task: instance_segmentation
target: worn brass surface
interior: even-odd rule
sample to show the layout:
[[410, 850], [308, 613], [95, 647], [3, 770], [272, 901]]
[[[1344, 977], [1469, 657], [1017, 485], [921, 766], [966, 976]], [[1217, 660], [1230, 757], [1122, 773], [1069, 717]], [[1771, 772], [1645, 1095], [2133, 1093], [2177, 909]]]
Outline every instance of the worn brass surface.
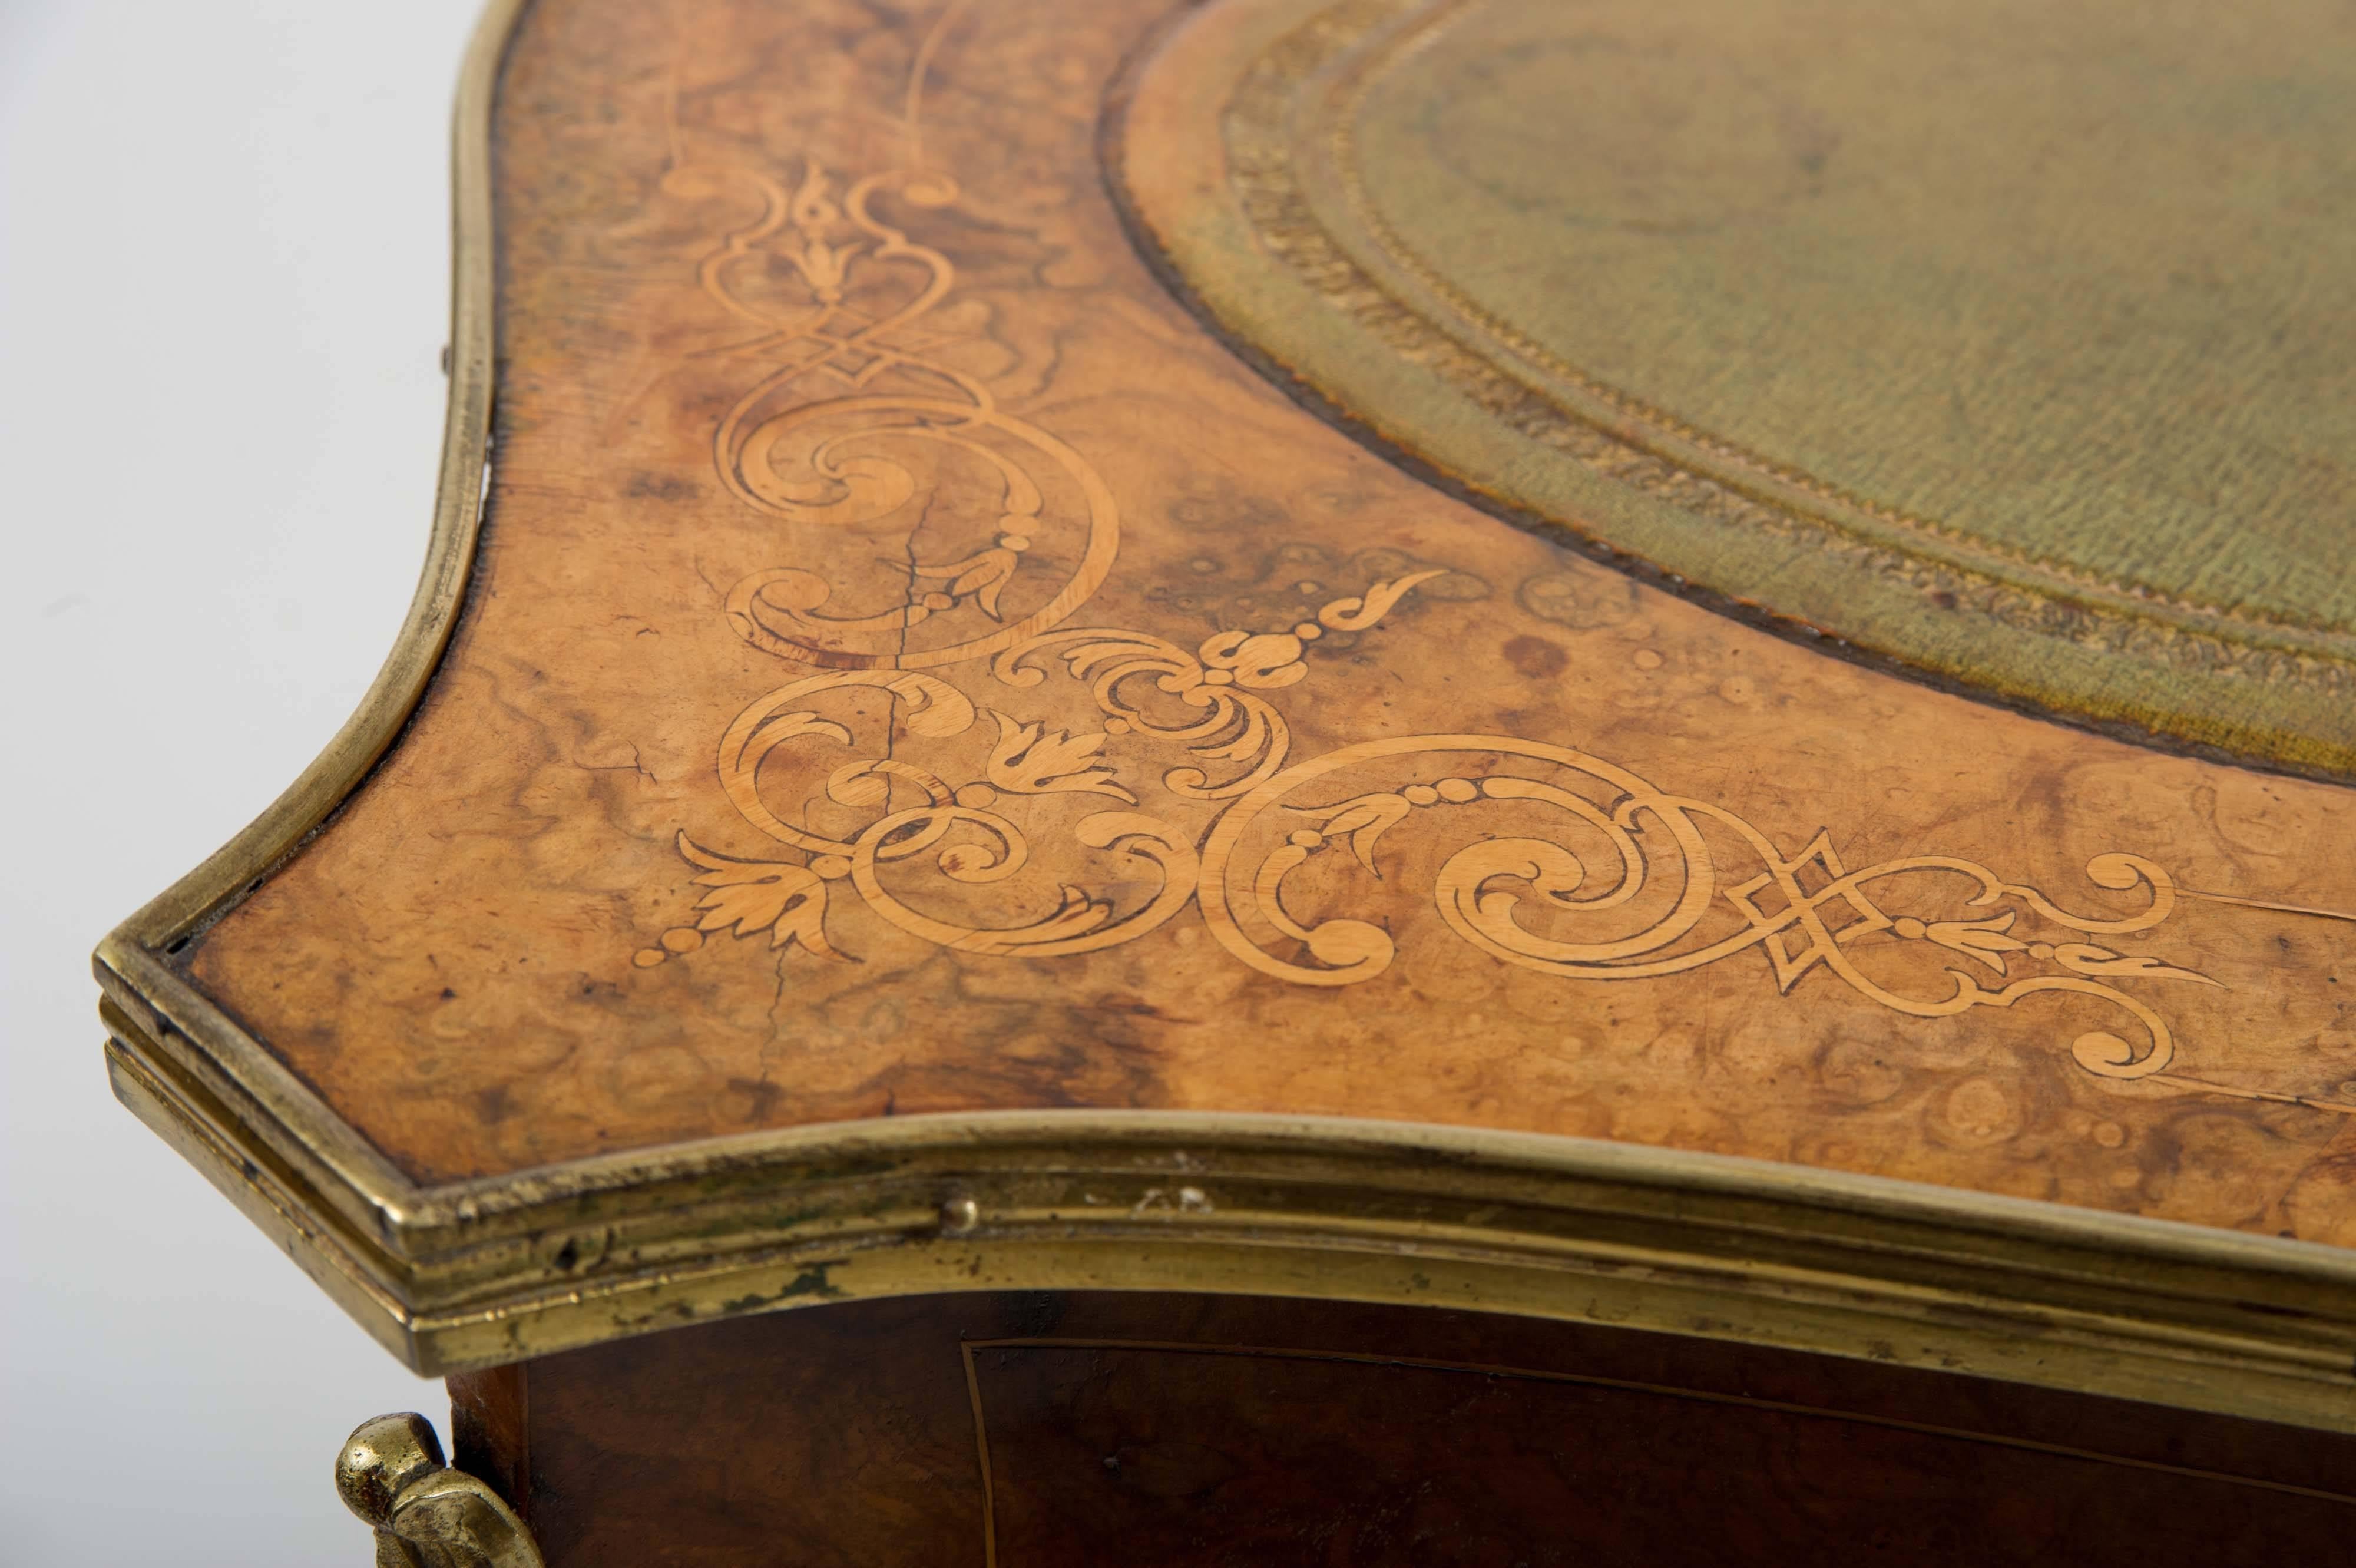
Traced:
[[478, 1478], [445, 1465], [438, 1438], [425, 1417], [412, 1412], [374, 1417], [355, 1429], [337, 1455], [335, 1477], [338, 1494], [354, 1513], [376, 1531], [377, 1568], [542, 1568], [542, 1558], [531, 1535], [509, 1506]]
[[[1267, 394], [1151, 287], [1102, 205], [1083, 114], [1147, 8], [1086, 9], [1063, 26], [984, 7], [891, 22], [827, 11], [821, 48], [769, 9], [703, 2], [709, 81], [689, 93], [651, 68], [594, 137], [558, 113], [581, 85], [541, 59], [504, 158], [610, 159], [630, 177], [519, 183], [490, 578], [414, 726], [374, 776], [441, 651], [474, 550], [491, 347], [490, 96], [513, 7], [487, 19], [461, 98], [454, 409], [427, 586], [370, 703], [295, 792], [100, 949], [115, 1088], [411, 1365], [443, 1371], [798, 1302], [934, 1290], [1114, 1286], [1463, 1305], [1863, 1356], [2325, 1426], [2356, 1428], [2356, 1256], [2259, 1230], [2346, 1237], [2344, 1036], [2333, 1032], [2344, 876], [2302, 846], [2346, 841], [2341, 792], [2129, 751], [1813, 659], [1557, 553], [1401, 479]], [[921, 85], [974, 72], [958, 132], [1035, 134], [964, 197], [920, 152]], [[1251, 489], [1280, 467], [1321, 575], [1195, 567], [1215, 522], [1248, 554], [1284, 516]], [[665, 12], [543, 0], [531, 25], [639, 68]], [[668, 751], [537, 761], [546, 737], [641, 722]], [[921, 487], [937, 481], [955, 549], [872, 528]], [[691, 381], [642, 421], [580, 405], [587, 378], [654, 385]], [[1601, 944], [1517, 926], [1515, 885], [1531, 908], [1626, 914]], [[737, 27], [810, 88], [744, 87]], [[1061, 118], [992, 96], [1009, 52], [1052, 99]], [[807, 120], [744, 134], [727, 113], [741, 91]], [[1041, 224], [1043, 261], [992, 259], [1012, 215]], [[686, 320], [632, 362], [603, 333]], [[1579, 893], [1568, 835], [1625, 895]], [[866, 1028], [886, 1003], [923, 1015], [896, 1036]], [[1027, 843], [1050, 878], [1004, 894]], [[845, 59], [895, 82], [878, 110]], [[1205, 443], [1248, 454], [1205, 483]], [[554, 264], [594, 238], [604, 271]]]
[[[127, 1034], [119, 1015], [112, 1066], [123, 1101], [183, 1150], [399, 1355], [427, 1373], [492, 1364], [716, 1316], [872, 1295], [1015, 1287], [1198, 1290], [1481, 1307], [1850, 1355], [2356, 1431], [2356, 1260], [2339, 1251], [1827, 1172], [1601, 1143], [1320, 1119], [1124, 1112], [954, 1115], [745, 1136], [513, 1180], [324, 1195], [236, 1132], [191, 1082], [170, 1083], [142, 1065], [168, 1054]], [[368, 1205], [373, 1224], [321, 1223], [334, 1196]]]

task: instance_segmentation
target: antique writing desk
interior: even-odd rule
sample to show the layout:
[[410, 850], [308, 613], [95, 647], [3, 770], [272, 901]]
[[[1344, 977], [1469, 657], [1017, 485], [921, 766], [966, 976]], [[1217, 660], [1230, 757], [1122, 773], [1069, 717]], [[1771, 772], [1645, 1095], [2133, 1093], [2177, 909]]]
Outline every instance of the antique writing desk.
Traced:
[[455, 1468], [414, 1417], [364, 1426], [338, 1471], [389, 1564], [2316, 1563], [2342, 1554], [2356, 1516], [2356, 19], [2343, 5], [1802, 0], [511, 0], [493, 8], [461, 93], [452, 403], [436, 537], [402, 643], [343, 736], [256, 825], [110, 938], [98, 955], [114, 1086], [397, 1355], [452, 1384]]

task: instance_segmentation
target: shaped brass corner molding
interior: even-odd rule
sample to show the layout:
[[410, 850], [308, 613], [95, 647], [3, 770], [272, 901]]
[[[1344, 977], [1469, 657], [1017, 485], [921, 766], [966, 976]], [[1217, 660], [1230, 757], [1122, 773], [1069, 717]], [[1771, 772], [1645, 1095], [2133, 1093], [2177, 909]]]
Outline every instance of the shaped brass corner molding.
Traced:
[[544, 1568], [543, 1559], [530, 1533], [509, 1506], [478, 1478], [446, 1465], [433, 1425], [422, 1415], [411, 1412], [377, 1416], [357, 1427], [342, 1446], [336, 1466], [337, 1489], [348, 1508], [376, 1530], [376, 1568]]

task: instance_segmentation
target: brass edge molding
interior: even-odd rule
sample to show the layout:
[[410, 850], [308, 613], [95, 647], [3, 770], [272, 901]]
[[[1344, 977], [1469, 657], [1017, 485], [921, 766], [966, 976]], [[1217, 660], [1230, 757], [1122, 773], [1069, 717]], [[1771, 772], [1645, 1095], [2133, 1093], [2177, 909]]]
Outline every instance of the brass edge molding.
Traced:
[[387, 1242], [401, 1230], [403, 1200], [417, 1189], [413, 1183], [325, 1103], [307, 1085], [165, 961], [148, 950], [110, 940], [98, 953], [102, 1019], [116, 1039], [140, 1041], [143, 1060], [186, 1081], [201, 1084], [200, 1095], [219, 1111], [211, 1119], [222, 1128], [235, 1128], [256, 1158], [266, 1156], [288, 1167], [349, 1225]]
[[[433, 522], [420, 579], [391, 650], [353, 714], [296, 780], [230, 842], [110, 932], [94, 952], [93, 968], [106, 995], [141, 1020], [151, 1036], [190, 1042], [190, 1065], [228, 1079], [221, 1090], [249, 1101], [259, 1125], [327, 1133], [324, 1140], [284, 1136], [273, 1141], [286, 1158], [316, 1167], [324, 1191], [390, 1190], [398, 1174], [161, 956], [169, 953], [252, 891], [357, 790], [398, 736], [423, 696], [460, 615], [476, 553], [485, 493], [494, 377], [496, 291], [490, 124], [498, 81], [509, 39], [531, 0], [490, 0], [470, 39], [460, 74], [453, 117], [450, 381]], [[347, 1207], [347, 1217], [369, 1224], [366, 1211]]]
[[1144, 1112], [949, 1113], [761, 1133], [428, 1188], [401, 1173], [165, 956], [289, 855], [367, 778], [422, 697], [458, 615], [477, 542], [494, 371], [490, 112], [504, 48], [529, 0], [493, 0], [466, 58], [456, 116], [452, 387], [433, 539], [409, 619], [376, 682], [337, 739], [254, 824], [107, 937], [96, 956], [116, 1093], [292, 1254], [369, 1332], [420, 1372], [488, 1365], [682, 1324], [830, 1300], [951, 1290], [1070, 1288], [1194, 1290], [1444, 1305], [1585, 1320], [1878, 1359], [2338, 1429], [2356, 1429], [2356, 1257], [2328, 1247], [1762, 1162], [1564, 1138], [1326, 1118]]
[[123, 1101], [193, 1160], [380, 1341], [422, 1373], [449, 1372], [756, 1311], [905, 1294], [1012, 1288], [1185, 1290], [1465, 1307], [1708, 1337], [1951, 1370], [2320, 1427], [2356, 1431], [2356, 1258], [2319, 1246], [1736, 1158], [1572, 1139], [1323, 1118], [1141, 1112], [950, 1113], [752, 1134], [378, 1198], [402, 1217], [388, 1244], [332, 1219], [333, 1208], [116, 1011], [111, 1061]]
[[384, 1272], [359, 1258], [366, 1244], [355, 1245], [321, 1219], [308, 1187], [248, 1155], [232, 1123], [198, 1110], [205, 1098], [168, 1080], [168, 1074], [110, 1039], [106, 1050], [109, 1077], [117, 1099], [228, 1197], [242, 1215], [287, 1252], [303, 1271], [382, 1346], [406, 1363], [415, 1364], [407, 1331], [408, 1315], [399, 1297], [379, 1282]]
[[123, 922], [106, 939], [100, 954], [131, 948], [168, 949], [205, 925], [255, 886], [354, 791], [391, 746], [421, 700], [460, 613], [478, 537], [493, 386], [495, 306], [490, 115], [505, 46], [530, 0], [491, 0], [467, 47], [456, 97], [453, 142], [453, 245], [449, 393], [432, 530], [421, 578], [392, 650], [350, 718], [294, 783], [228, 843]]

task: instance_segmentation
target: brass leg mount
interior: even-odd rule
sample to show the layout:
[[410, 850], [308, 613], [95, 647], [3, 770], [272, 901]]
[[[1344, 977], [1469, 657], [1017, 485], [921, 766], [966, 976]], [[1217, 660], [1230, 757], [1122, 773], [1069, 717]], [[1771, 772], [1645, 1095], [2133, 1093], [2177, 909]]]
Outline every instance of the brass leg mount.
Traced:
[[447, 1466], [432, 1423], [417, 1413], [380, 1415], [359, 1425], [345, 1443], [337, 1461], [336, 1484], [346, 1505], [376, 1530], [376, 1568], [544, 1568], [543, 1559], [529, 1530], [509, 1506], [477, 1477]]

